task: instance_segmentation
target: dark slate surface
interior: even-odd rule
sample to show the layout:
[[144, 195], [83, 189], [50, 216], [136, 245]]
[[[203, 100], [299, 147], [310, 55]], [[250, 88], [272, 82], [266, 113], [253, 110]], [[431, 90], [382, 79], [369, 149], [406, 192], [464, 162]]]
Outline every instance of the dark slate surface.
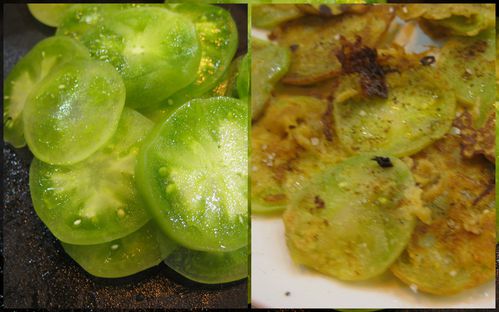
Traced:
[[[247, 307], [247, 284], [246, 280], [223, 285], [202, 285], [186, 280], [163, 264], [130, 277], [118, 279], [104, 279], [92, 277], [77, 265], [63, 250], [61, 246], [35, 214], [31, 203], [28, 184], [28, 171], [32, 156], [27, 149], [16, 150], [9, 146], [3, 146], [3, 159], [1, 172], [3, 194], [3, 230], [2, 251], [4, 263], [4, 308], [118, 308], [122, 309], [153, 308], [192, 308], [196, 307], [221, 308]], [[3, 30], [4, 42], [4, 59], [3, 78], [8, 73], [18, 59], [40, 40], [54, 33], [54, 29], [41, 24], [31, 17], [25, 5], [6, 4], [4, 8]], [[245, 6], [227, 5], [241, 28], [239, 53], [246, 51], [247, 12]]]

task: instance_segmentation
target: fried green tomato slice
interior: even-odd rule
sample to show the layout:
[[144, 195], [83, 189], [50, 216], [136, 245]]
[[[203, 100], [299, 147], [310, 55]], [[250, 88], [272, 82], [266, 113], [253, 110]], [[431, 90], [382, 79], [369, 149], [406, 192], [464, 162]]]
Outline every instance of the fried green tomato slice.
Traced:
[[428, 33], [433, 36], [438, 37], [453, 35], [464, 36], [474, 36], [478, 34], [482, 31], [489, 28], [493, 28], [495, 24], [495, 4], [444, 4], [436, 6], [431, 4], [407, 4], [398, 6], [397, 14], [405, 20], [419, 19], [422, 23], [422, 28]]
[[235, 54], [238, 44], [238, 35], [236, 25], [230, 13], [222, 7], [206, 4], [185, 3], [187, 4], [177, 4], [168, 6], [171, 10], [180, 14], [192, 21], [194, 23], [199, 39], [201, 55], [201, 61], [198, 68], [195, 80], [189, 85], [171, 96], [172, 101], [182, 104], [193, 98], [200, 96], [211, 89], [217, 82], [228, 68]]
[[431, 209], [432, 219], [431, 225], [418, 222], [407, 248], [390, 269], [400, 279], [409, 285], [415, 285], [419, 291], [440, 295], [451, 295], [487, 282], [495, 277], [495, 262], [496, 258], [494, 172], [494, 166], [482, 158], [465, 159], [460, 153], [461, 138], [457, 135], [448, 135], [413, 157], [412, 171], [416, 181], [422, 188], [423, 204]]
[[271, 29], [275, 27], [284, 22], [303, 16], [303, 12], [295, 5], [285, 4], [253, 4], [252, 7], [252, 26], [254, 27], [266, 29]]
[[164, 259], [161, 251], [158, 231], [152, 222], [149, 222], [138, 230], [124, 237], [106, 243], [91, 245], [74, 245], [66, 243], [62, 243], [65, 252], [85, 270], [93, 276], [107, 278], [117, 278], [129, 276], [157, 265]]
[[340, 15], [346, 13], [363, 13], [368, 10], [368, 6], [362, 5], [339, 5], [338, 3], [365, 3], [365, 1], [358, 0], [360, 1], [337, 1], [337, 3], [328, 4], [309, 3], [305, 4], [298, 4], [296, 5], [299, 9], [305, 13], [310, 14], [318, 15], [326, 17], [331, 17], [336, 15]]
[[354, 154], [368, 152], [381, 152], [399, 156], [407, 156], [415, 153], [442, 137], [449, 131], [455, 114], [456, 101], [453, 93], [446, 84], [441, 75], [433, 68], [422, 65], [399, 73], [392, 73], [385, 76], [388, 89], [388, 95], [386, 99], [378, 97], [366, 97], [360, 94], [359, 87], [352, 87], [357, 83], [352, 83], [351, 77], [344, 78], [334, 103], [334, 114], [336, 131], [340, 140], [344, 147]]
[[386, 271], [402, 252], [409, 241], [415, 224], [415, 214], [422, 210], [420, 195], [420, 190], [416, 187], [409, 168], [398, 158], [385, 156], [379, 157], [365, 154], [345, 160], [314, 176], [303, 190], [294, 195], [283, 215], [287, 245], [294, 261], [312, 268], [322, 273], [344, 280], [365, 280], [379, 275]]
[[213, 252], [199, 251], [186, 248], [179, 245], [174, 241], [163, 234], [160, 238], [160, 248], [163, 254], [164, 262], [166, 265], [181, 275], [195, 282], [206, 284], [217, 284], [226, 283], [242, 279], [248, 277], [248, 245], [233, 251], [225, 252]]
[[394, 16], [387, 6], [373, 6], [365, 14], [345, 14], [331, 18], [324, 18], [317, 16], [307, 16], [290, 22], [272, 32], [271, 37], [276, 40], [281, 46], [291, 49], [291, 64], [287, 74], [282, 81], [289, 84], [304, 85], [312, 84], [333, 77], [338, 76], [341, 72], [341, 65], [336, 56], [341, 47], [340, 36], [352, 42], [360, 35], [364, 44], [369, 47], [375, 47], [387, 29]]
[[324, 166], [340, 161], [346, 157], [345, 152], [341, 149], [335, 136], [332, 121], [332, 112], [328, 103], [313, 97], [299, 96], [280, 96], [271, 102], [264, 116], [255, 123], [252, 128], [251, 187], [251, 202], [252, 212], [261, 213], [273, 213], [282, 212], [288, 203], [289, 195], [297, 192], [314, 173], [324, 170]]
[[30, 189], [35, 210], [39, 217], [56, 237], [63, 242], [80, 245], [99, 244], [123, 237], [133, 232], [145, 224], [150, 218], [145, 208], [145, 204], [136, 189], [134, 174], [137, 157], [142, 142], [153, 126], [152, 122], [140, 114], [130, 109], [125, 109], [116, 133], [106, 145], [94, 154], [85, 160], [76, 164], [67, 166], [57, 166], [44, 163], [37, 159], [32, 162], [30, 173]]
[[27, 5], [30, 12], [36, 19], [47, 26], [56, 27], [60, 24], [62, 18], [72, 4], [56, 3], [52, 3], [48, 4], [44, 3], [28, 3]]
[[17, 63], [4, 81], [4, 110], [3, 114], [4, 128], [4, 140], [17, 148], [25, 146], [22, 114], [25, 106], [26, 99], [36, 85], [59, 65], [63, 64], [71, 60], [84, 59], [90, 59], [89, 53], [85, 46], [75, 40], [68, 37], [60, 36], [47, 38], [41, 41], [36, 45]]
[[201, 59], [201, 51], [195, 26], [190, 20], [180, 14], [172, 12], [166, 8], [150, 7], [140, 7], [117, 11], [82, 36], [81, 40], [88, 48], [93, 58], [107, 62], [114, 66], [122, 76], [126, 86], [126, 105], [135, 108], [153, 107], [179, 90], [187, 86], [195, 80]]
[[238, 249], [247, 244], [248, 214], [248, 110], [247, 103], [236, 99], [221, 97], [207, 99], [197, 99], [184, 104], [153, 130], [141, 150], [136, 170], [139, 189], [147, 201], [152, 216], [161, 227], [165, 234], [181, 245], [190, 249], [205, 251], [230, 251]]
[[495, 63], [495, 41], [494, 28], [473, 38], [463, 37], [455, 37], [448, 40], [441, 50], [438, 63], [438, 66], [450, 83], [456, 95], [458, 101], [462, 103], [473, 115], [474, 122], [477, 127], [482, 127], [495, 102], [495, 73], [494, 69]]
[[49, 164], [66, 165], [73, 164], [83, 160], [95, 152], [107, 142], [114, 133], [118, 125], [125, 101], [125, 86], [118, 72], [111, 66], [103, 62], [83, 60], [67, 63], [60, 66], [52, 73], [35, 86], [26, 100], [23, 116], [24, 133], [26, 141], [31, 151], [38, 159]]
[[286, 73], [290, 64], [290, 53], [288, 49], [281, 47], [270, 42], [264, 41], [254, 38], [252, 42], [251, 77], [251, 85], [252, 95], [251, 99], [252, 113], [252, 119], [255, 120], [261, 116], [270, 97], [271, 92], [275, 85]]

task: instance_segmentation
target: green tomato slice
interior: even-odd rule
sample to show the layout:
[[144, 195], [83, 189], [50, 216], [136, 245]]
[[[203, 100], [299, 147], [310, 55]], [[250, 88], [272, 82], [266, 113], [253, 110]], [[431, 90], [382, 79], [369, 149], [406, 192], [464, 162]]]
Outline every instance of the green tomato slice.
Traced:
[[139, 108], [154, 107], [171, 95], [195, 81], [201, 58], [201, 51], [195, 27], [191, 21], [180, 14], [172, 12], [164, 8], [150, 7], [141, 7], [117, 11], [100, 23], [98, 27], [94, 27], [82, 36], [82, 41], [88, 48], [93, 58], [110, 63], [119, 71], [125, 83], [127, 95], [126, 102], [128, 107]]
[[248, 276], [248, 245], [233, 251], [225, 252], [211, 252], [192, 250], [179, 245], [164, 235], [161, 235], [160, 242], [160, 246], [163, 253], [164, 263], [176, 272], [189, 279], [200, 283], [209, 284], [217, 284], [226, 283], [239, 280]]
[[192, 21], [195, 25], [199, 40], [201, 53], [201, 60], [197, 73], [196, 79], [190, 84], [181, 90], [174, 94], [171, 98], [175, 103], [182, 104], [193, 98], [198, 97], [211, 89], [217, 82], [228, 68], [235, 54], [238, 43], [238, 35], [236, 25], [230, 13], [221, 7], [205, 4], [184, 3], [184, 4], [168, 5], [171, 10], [178, 13]]
[[377, 98], [365, 98], [359, 94], [359, 87], [351, 87], [351, 80], [345, 78], [334, 103], [334, 114], [336, 131], [341, 142], [351, 153], [378, 152], [388, 153], [397, 156], [406, 156], [417, 152], [443, 136], [448, 132], [455, 116], [455, 97], [444, 82], [443, 78], [432, 68], [420, 66], [419, 68], [408, 70], [401, 73], [394, 73], [386, 76], [389, 93], [387, 99]]
[[472, 38], [466, 37], [458, 37], [452, 38], [446, 42], [441, 51], [439, 58], [439, 68], [450, 83], [455, 93], [458, 100], [467, 107], [474, 117], [474, 122], [478, 128], [483, 126], [495, 102], [495, 39], [494, 28], [477, 36]]
[[[137, 7], [150, 6], [154, 6], [155, 4], [124, 3], [114, 4], [90, 4], [74, 4], [66, 11], [62, 17], [57, 29], [56, 35], [63, 35], [72, 37], [76, 39], [80, 40], [84, 34], [100, 25], [107, 19], [111, 18], [112, 14], [118, 11]], [[155, 5], [160, 6], [160, 3]]]
[[141, 150], [136, 170], [139, 189], [147, 201], [152, 216], [168, 236], [187, 248], [205, 251], [230, 251], [238, 249], [247, 244], [248, 216], [247, 177], [248, 155], [248, 109], [246, 103], [232, 98], [219, 97], [217, 98], [193, 100], [183, 105], [161, 124], [154, 129]]
[[350, 158], [326, 170], [312, 178], [308, 186], [291, 198], [287, 209], [283, 215], [286, 233], [286, 241], [292, 257], [298, 263], [303, 264], [325, 274], [344, 280], [365, 280], [381, 274], [396, 260], [409, 241], [415, 224], [415, 211], [421, 208], [420, 191], [416, 188], [409, 168], [400, 160], [389, 156], [392, 167], [383, 167], [373, 160], [373, 155], [364, 155]]
[[101, 62], [84, 60], [67, 63], [61, 66], [37, 85], [27, 99], [23, 114], [24, 132], [27, 144], [34, 155], [39, 159], [50, 164], [66, 165], [76, 163], [88, 157], [105, 144], [115, 132], [124, 106], [125, 98], [125, 89], [122, 79], [116, 70], [108, 64]]
[[290, 64], [290, 53], [288, 49], [279, 46], [268, 42], [253, 38], [252, 47], [253, 46], [251, 64], [251, 93], [252, 119], [254, 120], [261, 116], [274, 86], [286, 73]]
[[252, 26], [265, 29], [271, 29], [275, 27], [284, 22], [303, 16], [303, 12], [295, 5], [281, 4], [256, 4], [252, 6]]
[[41, 41], [36, 45], [17, 63], [4, 81], [4, 110], [3, 114], [4, 128], [4, 140], [17, 148], [25, 146], [22, 114], [25, 106], [26, 99], [31, 91], [45, 77], [56, 67], [71, 60], [91, 58], [88, 51], [82, 44], [68, 37], [59, 36], [57, 37], [50, 37]]
[[250, 96], [250, 85], [251, 63], [251, 59], [247, 53], [242, 59], [241, 63], [239, 64], [239, 68], [236, 82], [237, 88], [237, 94], [240, 99], [248, 99]]
[[134, 174], [137, 157], [142, 142], [153, 126], [152, 122], [131, 109], [125, 109], [116, 133], [106, 145], [94, 154], [85, 160], [76, 164], [67, 166], [57, 166], [44, 163], [37, 159], [32, 162], [30, 173], [30, 189], [35, 210], [39, 217], [58, 239], [67, 243], [80, 245], [99, 244], [123, 237], [133, 232], [145, 224], [149, 219], [144, 202], [136, 190]]
[[64, 243], [62, 245], [67, 254], [72, 258], [87, 272], [97, 277], [110, 278], [116, 278], [129, 276], [159, 264], [163, 259], [160, 247], [158, 233], [156, 228], [151, 221], [138, 230], [122, 238], [105, 243], [92, 245], [75, 245]]
[[431, 225], [418, 222], [407, 247], [390, 269], [394, 275], [408, 285], [416, 286], [419, 291], [439, 295], [451, 295], [477, 286], [494, 279], [496, 275], [496, 219], [495, 214], [496, 206], [494, 188], [494, 166], [484, 158], [465, 159], [460, 153], [462, 137], [450, 134], [419, 153], [413, 156], [412, 172], [416, 181], [423, 191], [422, 196], [423, 204], [431, 210], [432, 216]]
[[69, 8], [73, 4], [55, 3], [48, 4], [44, 3], [28, 3], [27, 5], [29, 10], [34, 17], [39, 21], [44, 24], [53, 27], [57, 27], [60, 23], [64, 15]]
[[207, 98], [211, 97], [224, 96], [238, 98], [237, 84], [237, 80], [243, 56], [239, 56], [233, 60], [226, 72], [224, 74], [219, 80], [217, 84], [209, 91], [202, 96]]

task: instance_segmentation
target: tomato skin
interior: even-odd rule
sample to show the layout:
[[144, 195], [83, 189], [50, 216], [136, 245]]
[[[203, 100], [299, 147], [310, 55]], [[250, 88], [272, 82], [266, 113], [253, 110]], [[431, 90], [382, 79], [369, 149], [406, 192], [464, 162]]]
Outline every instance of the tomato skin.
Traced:
[[21, 58], [8, 75], [4, 82], [4, 111], [3, 115], [4, 127], [4, 140], [17, 148], [25, 146], [22, 114], [24, 109], [26, 99], [30, 93], [40, 81], [59, 66], [71, 60], [82, 59], [90, 59], [89, 53], [85, 46], [73, 39], [63, 36], [56, 37], [49, 37], [36, 44], [25, 56]]
[[165, 235], [160, 235], [160, 246], [165, 264], [178, 273], [187, 278], [196, 282], [206, 284], [217, 284], [226, 283], [239, 280], [248, 276], [248, 245], [234, 251], [226, 252], [209, 252], [192, 250], [179, 245]]
[[249, 99], [250, 95], [250, 84], [251, 64], [251, 60], [248, 53], [242, 59], [241, 64], [240, 62], [239, 69], [236, 83], [237, 89], [238, 97], [242, 99]]
[[93, 28], [83, 34], [81, 40], [88, 48], [92, 57], [98, 60], [107, 62], [114, 66], [123, 78], [126, 86], [126, 105], [133, 108], [140, 109], [157, 107], [160, 103], [173, 94], [191, 83], [195, 80], [201, 57], [201, 52], [196, 30], [194, 25], [191, 21], [179, 14], [170, 11], [164, 8], [152, 7], [141, 7], [117, 11], [105, 18], [99, 27]]
[[246, 103], [231, 98], [217, 97], [217, 98], [193, 100], [183, 105], [153, 130], [148, 137], [140, 153], [136, 173], [139, 189], [147, 202], [150, 213], [166, 235], [185, 247], [196, 250], [207, 251], [230, 251], [238, 249], [247, 244], [248, 215], [247, 186], [247, 152], [248, 108]]
[[110, 278], [117, 278], [129, 276], [159, 264], [163, 259], [159, 243], [158, 230], [150, 221], [138, 230], [120, 239], [105, 243], [94, 245], [75, 245], [64, 243], [62, 245], [67, 254], [71, 257], [87, 272], [97, 277]]
[[85, 60], [66, 63], [48, 76], [31, 92], [26, 102], [23, 118], [25, 138], [32, 153], [40, 160], [50, 164], [67, 165], [79, 162], [90, 156], [107, 142], [116, 130], [125, 101], [125, 90], [123, 82], [118, 73], [109, 65], [103, 62]]
[[72, 4], [53, 3], [51, 4], [28, 3], [28, 8], [32, 15], [39, 21], [47, 26], [56, 27], [58, 26], [62, 18], [66, 12], [71, 6]]

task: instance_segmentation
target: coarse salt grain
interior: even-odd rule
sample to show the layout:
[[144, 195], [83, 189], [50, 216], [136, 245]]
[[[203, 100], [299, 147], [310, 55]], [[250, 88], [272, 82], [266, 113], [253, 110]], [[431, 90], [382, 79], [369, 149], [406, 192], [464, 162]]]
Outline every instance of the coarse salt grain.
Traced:
[[412, 284], [409, 286], [411, 290], [412, 291], [415, 293], [418, 293], [418, 286], [414, 284]]
[[461, 130], [460, 129], [456, 127], [452, 127], [450, 131], [451, 133], [451, 134], [455, 135], [459, 135], [461, 134]]

